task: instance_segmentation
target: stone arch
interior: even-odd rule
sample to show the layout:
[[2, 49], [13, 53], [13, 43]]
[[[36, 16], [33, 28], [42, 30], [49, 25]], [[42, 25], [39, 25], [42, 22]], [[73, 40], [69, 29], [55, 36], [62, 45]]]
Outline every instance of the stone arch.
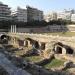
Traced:
[[0, 37], [1, 42], [7, 44], [9, 40], [9, 36], [5, 34], [2, 34]]
[[24, 40], [24, 46], [27, 47], [28, 47], [28, 41], [26, 40]]
[[60, 42], [58, 42], [54, 44], [54, 46], [53, 51], [58, 54], [73, 54], [74, 50], [69, 46], [65, 45]]
[[54, 52], [57, 54], [62, 54], [62, 47], [58, 45], [56, 45], [54, 49]]
[[31, 44], [33, 48], [39, 49], [39, 45], [38, 41], [34, 40], [30, 38], [26, 38], [29, 42], [30, 40], [30, 44]]
[[62, 46], [64, 45], [60, 42], [58, 42], [54, 44], [54, 46], [57, 45], [64, 47]]
[[24, 40], [19, 40], [21, 39], [18, 40], [19, 46], [24, 46]]
[[43, 42], [41, 42], [41, 47], [40, 45], [41, 49], [41, 50], [45, 50], [45, 43]]
[[8, 39], [10, 37], [8, 36], [4, 34], [3, 33], [0, 37], [1, 40]]
[[38, 49], [39, 47], [39, 44], [36, 40], [34, 44], [36, 46], [34, 47]]
[[62, 49], [59, 45], [57, 48], [57, 51], [56, 52], [60, 54], [62, 54]]
[[26, 38], [26, 40], [30, 41], [30, 45], [31, 44], [33, 43], [33, 39], [29, 38]]
[[60, 42], [58, 42], [54, 44], [54, 46], [53, 51], [57, 54], [62, 54], [62, 50], [63, 44]]
[[74, 52], [74, 50], [70, 47], [65, 45], [64, 47], [66, 50], [66, 54], [73, 54]]

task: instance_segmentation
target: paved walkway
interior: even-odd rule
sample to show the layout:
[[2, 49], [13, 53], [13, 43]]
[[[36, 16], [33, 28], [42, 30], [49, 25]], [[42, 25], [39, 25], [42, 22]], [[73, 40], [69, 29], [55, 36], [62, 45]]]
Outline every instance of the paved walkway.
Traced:
[[23, 70], [20, 68], [18, 68], [11, 63], [11, 61], [10, 61], [6, 58], [4, 54], [0, 53], [0, 64], [9, 74], [10, 75], [32, 75], [30, 74], [24, 70]]

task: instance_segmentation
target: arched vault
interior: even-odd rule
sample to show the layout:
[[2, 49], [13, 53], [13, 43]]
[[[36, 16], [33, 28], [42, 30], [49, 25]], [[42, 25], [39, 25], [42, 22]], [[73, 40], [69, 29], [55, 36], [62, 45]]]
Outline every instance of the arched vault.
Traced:
[[60, 42], [58, 42], [54, 44], [54, 46], [53, 51], [57, 54], [73, 54], [74, 50], [69, 46], [65, 45]]

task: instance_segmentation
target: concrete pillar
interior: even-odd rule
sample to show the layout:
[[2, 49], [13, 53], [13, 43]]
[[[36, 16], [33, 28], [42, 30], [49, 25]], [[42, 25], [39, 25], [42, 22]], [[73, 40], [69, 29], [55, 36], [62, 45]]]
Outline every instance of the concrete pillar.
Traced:
[[11, 24], [11, 34], [13, 31], [13, 26]]
[[12, 36], [10, 42], [9, 40], [10, 44], [13, 44], [13, 38]]
[[16, 34], [16, 25], [14, 25], [14, 31]]
[[16, 32], [16, 25], [11, 25], [11, 33], [14, 32]]
[[24, 41], [24, 46], [27, 47], [28, 47], [28, 41]]
[[31, 46], [30, 41], [28, 41], [28, 47], [31, 47], [32, 45]]
[[16, 33], [16, 25], [11, 25], [11, 32]]
[[41, 43], [41, 49], [44, 50], [45, 50], [45, 43]]
[[45, 49], [46, 51], [50, 49], [51, 49], [49, 43], [45, 43]]
[[62, 53], [63, 55], [66, 54], [66, 49], [64, 48], [62, 48]]
[[26, 45], [26, 41], [24, 41], [24, 47]]
[[41, 42], [39, 42], [39, 47], [41, 50]]
[[57, 46], [56, 45], [54, 49], [56, 53], [57, 50]]
[[13, 40], [15, 45], [15, 38]]
[[14, 34], [14, 24], [12, 29], [13, 31]]
[[14, 34], [15, 32], [15, 24], [14, 26]]

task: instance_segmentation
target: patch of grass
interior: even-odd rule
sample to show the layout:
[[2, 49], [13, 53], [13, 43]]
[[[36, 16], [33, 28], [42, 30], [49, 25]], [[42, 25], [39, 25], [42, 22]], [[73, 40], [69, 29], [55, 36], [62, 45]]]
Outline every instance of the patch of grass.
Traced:
[[63, 60], [53, 59], [51, 62], [43, 66], [48, 69], [58, 67], [63, 66], [64, 62]]
[[20, 50], [13, 52], [16, 53], [14, 54], [18, 56], [23, 55], [25, 54], [25, 50]]
[[42, 60], [42, 57], [38, 56], [28, 56], [30, 57], [26, 57], [23, 59], [28, 60], [35, 63], [36, 62], [38, 62]]
[[65, 36], [71, 36], [69, 37], [74, 36], [75, 36], [75, 32], [71, 32], [67, 31], [69, 32], [56, 32], [48, 33], [44, 33], [42, 34], [54, 35]]

